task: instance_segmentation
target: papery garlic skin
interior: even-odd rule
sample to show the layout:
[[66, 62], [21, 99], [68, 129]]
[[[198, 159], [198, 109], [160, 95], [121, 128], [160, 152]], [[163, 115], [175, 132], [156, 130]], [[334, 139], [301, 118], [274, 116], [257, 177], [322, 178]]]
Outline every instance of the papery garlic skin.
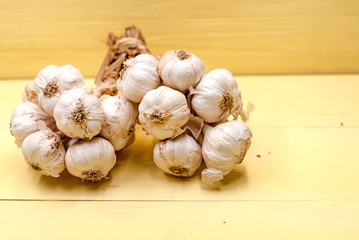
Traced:
[[189, 119], [190, 113], [185, 96], [180, 92], [165, 86], [160, 86], [159, 88], [149, 91], [144, 97], [139, 106], [139, 120], [144, 130], [149, 134], [161, 140], [169, 138], [173, 138], [179, 135], [185, 131], [185, 125]]
[[47, 113], [52, 116], [53, 115], [53, 111], [62, 93], [63, 92], [72, 88], [77, 87], [86, 87], [83, 81], [83, 77], [78, 69], [70, 65], [66, 65], [58, 67], [53, 65], [49, 65], [39, 72], [37, 76], [34, 81], [34, 89], [37, 91], [39, 104], [43, 110]]
[[186, 134], [183, 134], [173, 139], [169, 139], [162, 141], [158, 142], [155, 146], [153, 152], [153, 158], [156, 165], [165, 172], [172, 175], [180, 177], [189, 177], [193, 175], [197, 170], [201, 164], [202, 159], [201, 148], [200, 146], [193, 138]]
[[237, 83], [231, 72], [225, 69], [215, 69], [204, 75], [199, 83], [191, 93], [191, 106], [197, 115], [205, 121], [205, 122], [212, 123], [220, 122], [226, 120], [231, 114], [236, 120], [242, 108], [242, 101], [240, 92], [239, 92]]
[[102, 126], [104, 116], [104, 112], [101, 106], [100, 101], [96, 96], [88, 94], [86, 88], [72, 88], [61, 95], [56, 106], [54, 110], [54, 118], [56, 122], [57, 128], [61, 131], [66, 135], [72, 138], [90, 139], [99, 133], [100, 133]]
[[116, 83], [116, 85], [121, 94], [131, 101], [136, 103], [140, 103], [144, 95], [150, 90], [155, 89], [159, 86], [161, 82], [158, 71], [158, 63], [157, 59], [153, 56], [149, 54], [140, 54], [134, 58], [127, 60], [124, 64], [124, 69], [120, 72], [120, 76]]
[[31, 134], [24, 139], [22, 146], [22, 151], [25, 161], [36, 171], [46, 176], [59, 177], [59, 175], [65, 168], [65, 158], [66, 152], [63, 144], [59, 135], [50, 130], [42, 130]]
[[15, 137], [15, 142], [19, 148], [20, 147], [24, 139], [29, 135], [40, 130], [52, 130], [56, 127], [55, 120], [41, 109], [39, 106], [34, 103], [30, 102], [23, 102], [15, 108], [12, 114], [10, 122], [10, 130], [11, 134]]
[[107, 179], [107, 175], [109, 171], [113, 168], [116, 162], [116, 156], [115, 151], [113, 147], [110, 142], [105, 139], [99, 137], [95, 137], [90, 140], [81, 140], [77, 141], [70, 145], [67, 151], [65, 159], [66, 165], [67, 170], [74, 176], [81, 178], [83, 181], [96, 182], [100, 181], [102, 179]]
[[[229, 122], [222, 123], [213, 128], [205, 130], [204, 139], [202, 146], [202, 155], [208, 169], [214, 168], [221, 171], [223, 176], [227, 175], [236, 165], [242, 162], [250, 146], [252, 134], [247, 125], [238, 121], [227, 121]], [[220, 174], [212, 169], [211, 171], [205, 170], [207, 171], [202, 172], [202, 180], [207, 183], [211, 180], [214, 182], [219, 180], [221, 178]]]
[[100, 99], [103, 110], [104, 110], [105, 116], [102, 128], [100, 135], [107, 139], [113, 146], [116, 151], [120, 150], [126, 146], [129, 140], [133, 137], [134, 133], [134, 129], [138, 113], [137, 109], [133, 105], [129, 100], [122, 96], [115, 96], [103, 95]]
[[182, 50], [171, 50], [173, 51], [166, 52], [162, 58], [159, 63], [159, 72], [162, 79], [165, 85], [175, 89], [183, 92], [196, 85], [204, 74], [205, 70], [204, 63], [196, 56], [190, 53], [186, 52]]

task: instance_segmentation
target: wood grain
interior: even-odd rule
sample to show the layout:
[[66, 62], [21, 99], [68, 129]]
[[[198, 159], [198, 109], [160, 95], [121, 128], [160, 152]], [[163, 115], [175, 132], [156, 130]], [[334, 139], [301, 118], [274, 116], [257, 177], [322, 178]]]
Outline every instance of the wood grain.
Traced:
[[49, 64], [71, 64], [79, 68], [85, 76], [94, 77], [107, 51], [105, 41], [108, 32], [113, 31], [120, 35], [125, 27], [135, 24], [143, 31], [149, 47], [153, 53], [161, 55], [168, 50], [183, 49], [194, 53], [205, 62], [207, 70], [223, 67], [231, 70], [236, 74], [323, 73], [359, 73], [359, 2], [355, 0], [332, 0], [322, 1], [318, 0], [290, 1], [282, 0], [268, 1], [264, 0], [244, 1], [226, 0], [222, 1], [186, 0], [179, 5], [177, 1], [152, 0], [122, 1], [109, 0], [105, 1], [83, 0], [70, 1], [66, 0], [55, 1], [33, 0], [0, 1], [0, 79], [13, 78], [34, 78], [40, 69]]

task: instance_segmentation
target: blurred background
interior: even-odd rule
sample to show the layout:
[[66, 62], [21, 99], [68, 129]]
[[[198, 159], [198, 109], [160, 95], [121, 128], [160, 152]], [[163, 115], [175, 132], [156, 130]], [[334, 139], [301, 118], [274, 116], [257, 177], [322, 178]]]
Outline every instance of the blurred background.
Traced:
[[85, 77], [95, 77], [107, 51], [106, 39], [109, 32], [113, 32], [119, 36], [123, 34], [125, 28], [133, 24], [141, 30], [148, 47], [153, 54], [161, 55], [169, 50], [182, 49], [195, 54], [203, 60], [207, 71], [216, 68], [227, 68], [237, 75], [264, 74], [276, 74], [359, 73], [359, 0], [239, 0], [235, 1], [229, 0], [214, 1], [202, 0], [165, 1], [145, 0], [120, 1], [116, 0], [60, 0], [56, 1], [34, 0], [18, 0], [6, 1], [0, 0], [0, 79], [34, 78], [40, 69], [49, 64], [63, 65], [70, 64], [78, 68]]

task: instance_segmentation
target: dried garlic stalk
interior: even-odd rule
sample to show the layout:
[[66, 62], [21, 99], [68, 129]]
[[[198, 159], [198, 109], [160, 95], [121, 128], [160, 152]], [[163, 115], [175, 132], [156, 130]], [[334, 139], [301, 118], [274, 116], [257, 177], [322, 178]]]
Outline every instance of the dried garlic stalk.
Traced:
[[144, 53], [150, 53], [145, 45], [145, 41], [139, 30], [134, 26], [132, 26], [125, 29], [125, 33], [120, 37], [115, 36], [113, 33], [110, 33], [107, 40], [107, 44], [109, 49], [95, 80], [95, 83], [97, 87], [93, 92], [99, 97], [105, 94], [110, 95], [116, 95], [117, 93], [116, 82], [119, 76], [120, 71], [122, 70], [124, 61], [127, 59], [133, 58], [138, 55]]

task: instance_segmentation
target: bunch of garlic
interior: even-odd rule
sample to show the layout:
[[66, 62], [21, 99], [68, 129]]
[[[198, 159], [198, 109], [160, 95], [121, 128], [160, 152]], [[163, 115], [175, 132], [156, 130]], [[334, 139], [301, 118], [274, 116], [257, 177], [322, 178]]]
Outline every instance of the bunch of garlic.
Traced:
[[21, 147], [25, 161], [36, 171], [44, 175], [56, 177], [66, 168], [73, 175], [79, 177], [85, 181], [97, 182], [103, 179], [107, 179], [106, 175], [114, 167], [116, 160], [115, 150], [122, 149], [133, 137], [133, 132], [137, 111], [129, 101], [123, 97], [118, 96], [109, 98], [104, 97], [100, 100], [86, 88], [79, 70], [69, 65], [59, 66], [49, 65], [40, 71], [33, 83], [33, 89], [29, 85], [25, 87], [24, 102], [15, 108], [10, 121], [10, 130], [15, 139], [16, 144]]
[[[207, 168], [202, 173], [202, 180], [206, 183], [212, 183], [221, 179], [231, 171], [237, 163], [241, 162], [250, 145], [251, 133], [247, 126], [243, 123], [236, 121], [227, 122], [230, 115], [236, 120], [242, 113], [242, 98], [237, 83], [231, 72], [225, 69], [215, 69], [206, 74], [203, 62], [193, 54], [183, 51], [183, 50], [166, 52], [158, 64], [158, 70], [159, 76], [162, 81], [162, 87], [158, 84], [155, 66], [155, 61], [146, 54], [139, 55], [127, 63], [118, 81], [118, 89], [125, 95], [130, 94], [129, 99], [139, 103], [139, 121], [145, 132], [160, 140], [154, 148], [153, 157], [155, 164], [166, 173], [180, 177], [193, 175], [199, 167], [203, 155]], [[216, 126], [213, 131], [208, 131], [201, 135], [203, 124], [209, 129], [209, 124]]]
[[[219, 181], [238, 164], [242, 162], [251, 143], [252, 134], [247, 125], [235, 119], [243, 115], [241, 94], [236, 81], [231, 73], [225, 69], [215, 69], [206, 74], [203, 62], [196, 55], [180, 50], [166, 52], [162, 59], [146, 53], [125, 61], [116, 83], [119, 94], [114, 96], [103, 95], [99, 99], [95, 94], [96, 90], [90, 90], [86, 88], [79, 70], [69, 65], [59, 67], [50, 65], [41, 70], [34, 81], [33, 89], [29, 86], [25, 87], [24, 102], [17, 107], [13, 113], [10, 124], [10, 129], [18, 146], [22, 146], [22, 151], [26, 162], [35, 170], [45, 175], [56, 177], [66, 168], [73, 175], [85, 181], [96, 182], [106, 179], [109, 172], [116, 164], [116, 151], [123, 149], [134, 141], [135, 123], [141, 124], [144, 132], [160, 140], [153, 149], [154, 164], [166, 173], [179, 177], [189, 177], [194, 175], [200, 167], [203, 158], [206, 167], [201, 173], [203, 183], [213, 183]], [[228, 121], [230, 114], [235, 120]]]

